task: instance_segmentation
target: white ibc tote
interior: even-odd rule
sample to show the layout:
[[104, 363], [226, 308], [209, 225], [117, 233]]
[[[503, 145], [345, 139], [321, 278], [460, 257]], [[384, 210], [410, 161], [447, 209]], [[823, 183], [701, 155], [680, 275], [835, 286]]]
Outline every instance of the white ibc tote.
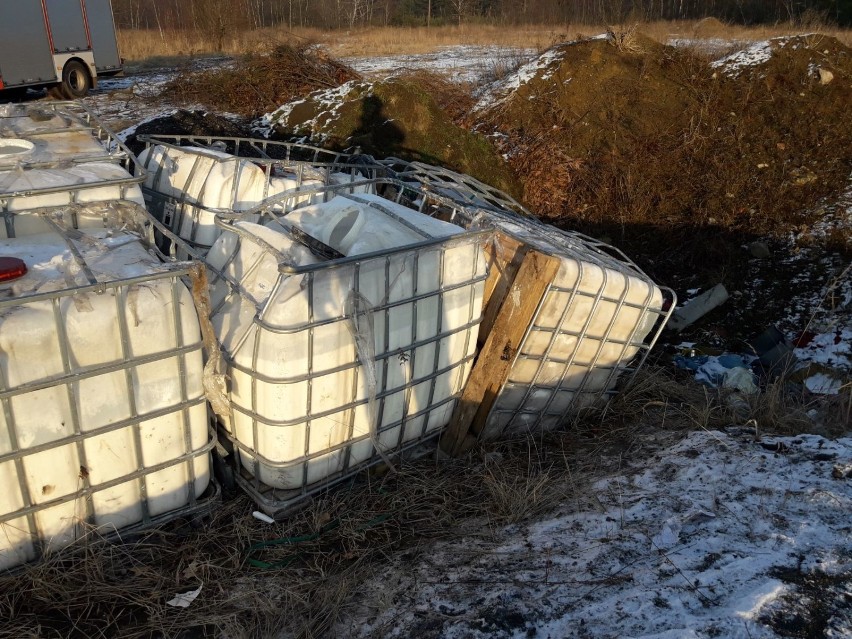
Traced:
[[[0, 105], [0, 213], [29, 210], [37, 208], [122, 200], [144, 204], [140, 183], [144, 180], [144, 172], [137, 170], [131, 152], [102, 126], [90, 112], [76, 103], [55, 102], [29, 105], [15, 104]], [[29, 233], [23, 228], [18, 229], [18, 235]], [[4, 236], [11, 236], [7, 227]], [[138, 176], [130, 174], [135, 170]]]
[[[470, 205], [479, 211], [476, 218], [466, 217], [464, 224], [497, 230], [491, 257], [497, 262], [509, 247], [500, 246], [501, 236], [559, 260], [559, 269], [551, 281], [514, 356], [507, 380], [500, 387], [480, 438], [489, 439], [511, 431], [528, 432], [552, 428], [564, 423], [567, 417], [614, 394], [622, 374], [635, 372], [644, 362], [675, 306], [676, 296], [671, 289], [658, 286], [618, 249], [579, 233], [563, 230], [540, 222], [513, 198], [472, 178], [442, 168], [392, 158], [384, 161], [402, 181], [426, 185], [431, 191]], [[459, 214], [465, 219], [465, 208]]]
[[53, 166], [60, 162], [67, 166], [89, 162], [108, 161], [122, 164], [126, 169], [131, 170], [132, 154], [84, 105], [74, 102], [41, 102], [30, 104], [10, 104], [0, 105], [0, 171], [23, 166], [30, 168]]
[[[252, 140], [235, 138], [143, 138], [148, 144], [139, 156], [138, 170], [148, 172], [143, 185], [150, 210], [167, 227], [203, 255], [221, 233], [215, 223], [216, 216], [230, 217], [256, 207], [265, 200], [286, 193], [310, 191], [304, 195], [285, 199], [288, 207], [322, 201], [323, 195], [315, 188], [328, 184], [341, 184], [359, 179], [348, 166], [337, 168], [337, 164], [327, 161], [340, 155], [318, 150], [303, 160], [272, 158], [266, 153], [284, 147], [287, 152], [300, 146], [267, 142], [257, 156], [247, 157], [238, 154], [246, 148], [259, 149]], [[187, 147], [169, 142], [188, 142]], [[234, 148], [235, 154], [224, 151], [225, 148]], [[200, 140], [206, 140], [207, 146], [200, 146]]]
[[663, 290], [631, 263], [601, 251], [602, 245], [580, 235], [562, 232], [552, 227], [534, 222], [492, 218], [494, 225], [503, 232], [535, 249], [558, 258], [560, 267], [548, 288], [515, 358], [508, 379], [499, 393], [483, 436], [487, 438], [512, 431], [529, 431], [554, 428], [564, 422], [566, 416], [597, 403], [601, 398], [611, 396], [622, 372], [636, 369], [652, 345], [670, 312], [665, 310]]
[[[230, 364], [232, 419], [225, 426], [238, 451], [244, 467], [254, 478], [254, 497], [271, 513], [295, 497], [437, 433], [448, 423], [457, 396], [465, 384], [475, 351], [486, 269], [483, 247], [488, 235], [468, 232], [419, 212], [417, 208], [370, 194], [349, 194], [341, 187], [341, 194], [326, 203], [302, 206], [261, 226], [247, 222], [220, 223], [224, 232], [207, 256], [211, 274], [212, 323]], [[294, 238], [293, 226], [344, 255], [330, 261], [320, 260]], [[428, 193], [377, 179], [372, 186], [392, 186], [426, 210], [439, 201]], [[259, 494], [265, 488], [281, 489], [271, 497]]]
[[181, 277], [199, 275], [190, 264], [163, 265], [131, 230], [145, 231], [146, 212], [132, 202], [107, 203], [5, 214], [13, 237], [0, 240], [0, 255], [6, 270], [0, 276], [0, 494], [0, 569], [16, 565], [73, 542], [95, 525], [103, 533], [197, 511], [205, 505], [201, 497], [210, 483], [209, 452], [212, 446], [202, 383], [202, 344], [196, 306]]

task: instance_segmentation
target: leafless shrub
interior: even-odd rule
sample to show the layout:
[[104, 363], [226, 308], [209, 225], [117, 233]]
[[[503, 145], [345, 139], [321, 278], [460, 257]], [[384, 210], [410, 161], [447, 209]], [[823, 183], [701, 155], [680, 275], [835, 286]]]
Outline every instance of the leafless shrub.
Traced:
[[638, 54], [644, 51], [639, 39], [637, 31], [639, 25], [638, 23], [623, 27], [607, 27], [606, 35], [609, 43], [617, 48], [619, 52], [623, 53]]
[[522, 51], [515, 49], [506, 48], [495, 54], [480, 67], [479, 74], [480, 83], [484, 85], [492, 84], [500, 81], [512, 74], [529, 61], [530, 56]]
[[267, 54], [255, 53], [244, 56], [231, 67], [180, 75], [165, 86], [163, 92], [182, 104], [203, 104], [222, 111], [254, 116], [270, 111], [285, 103], [316, 90], [338, 87], [348, 81], [361, 79], [361, 75], [348, 66], [332, 58], [322, 49], [308, 42], [296, 46], [285, 44], [279, 45]]

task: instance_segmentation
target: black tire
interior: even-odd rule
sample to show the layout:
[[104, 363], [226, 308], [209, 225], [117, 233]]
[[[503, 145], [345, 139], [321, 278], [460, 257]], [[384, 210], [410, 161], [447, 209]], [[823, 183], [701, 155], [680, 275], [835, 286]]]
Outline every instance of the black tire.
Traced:
[[85, 97], [91, 88], [92, 82], [87, 68], [85, 64], [78, 60], [70, 60], [65, 66], [63, 70], [61, 88], [62, 93], [69, 99], [77, 99]]

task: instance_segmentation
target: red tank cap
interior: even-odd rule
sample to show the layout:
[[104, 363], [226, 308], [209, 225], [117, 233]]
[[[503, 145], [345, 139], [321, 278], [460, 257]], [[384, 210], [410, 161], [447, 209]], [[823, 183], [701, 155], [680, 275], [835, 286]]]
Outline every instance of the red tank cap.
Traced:
[[14, 280], [26, 275], [28, 270], [24, 261], [18, 258], [0, 256], [0, 282], [5, 282]]

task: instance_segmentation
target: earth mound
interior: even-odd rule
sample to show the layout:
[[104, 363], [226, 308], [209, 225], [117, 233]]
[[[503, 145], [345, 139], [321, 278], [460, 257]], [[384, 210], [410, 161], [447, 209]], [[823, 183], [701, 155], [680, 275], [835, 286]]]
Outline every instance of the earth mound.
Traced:
[[509, 167], [485, 137], [458, 126], [436, 98], [433, 92], [416, 77], [397, 76], [376, 82], [350, 81], [335, 89], [317, 91], [300, 100], [289, 102], [256, 122], [255, 130], [271, 136], [290, 139], [299, 137], [337, 149], [358, 147], [363, 152], [380, 157], [397, 157], [439, 165], [474, 176], [480, 180], [514, 194], [519, 190]]
[[250, 137], [252, 133], [248, 129], [233, 119], [204, 111], [178, 110], [171, 113], [152, 118], [134, 127], [126, 138], [126, 145], [135, 153], [140, 153], [144, 147], [143, 143], [137, 141], [137, 136], [162, 134], [167, 135], [188, 135], [222, 137]]
[[523, 180], [525, 200], [538, 214], [551, 219], [594, 224], [706, 225], [760, 232], [777, 230], [780, 222], [791, 226], [801, 222], [800, 212], [814, 209], [823, 196], [841, 191], [852, 170], [852, 128], [847, 112], [852, 100], [852, 51], [832, 37], [803, 36], [764, 43], [711, 65], [695, 53], [643, 40], [638, 48], [629, 51], [610, 39], [599, 38], [556, 46], [482, 97], [470, 121], [479, 123], [478, 130], [493, 134]]
[[231, 65], [205, 71], [181, 74], [164, 87], [163, 93], [176, 103], [186, 106], [201, 104], [207, 105], [221, 112], [227, 112], [249, 117], [256, 117], [287, 101], [306, 95], [312, 91], [336, 87], [349, 81], [361, 79], [361, 75], [347, 65], [330, 57], [324, 50], [308, 43], [295, 46], [284, 44], [276, 46], [268, 53], [253, 53], [240, 57]]

